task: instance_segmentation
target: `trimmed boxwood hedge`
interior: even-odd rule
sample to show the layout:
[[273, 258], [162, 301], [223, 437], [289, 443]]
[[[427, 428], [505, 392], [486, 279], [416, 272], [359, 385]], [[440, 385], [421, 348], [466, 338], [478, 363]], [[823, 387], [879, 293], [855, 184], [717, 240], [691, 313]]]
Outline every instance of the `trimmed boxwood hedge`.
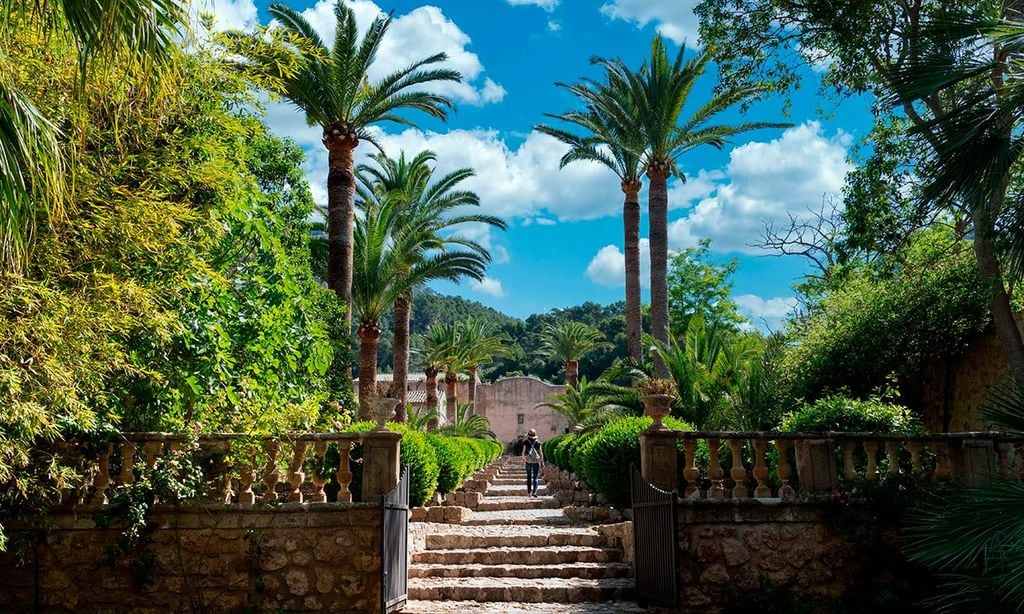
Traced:
[[549, 439], [542, 444], [542, 449], [545, 461], [558, 467], [561, 467], [557, 457], [556, 450], [557, 447], [565, 438], [571, 436], [568, 434], [561, 434]]
[[[575, 438], [575, 445], [567, 445], [563, 452], [571, 455], [568, 461], [577, 475], [596, 491], [603, 494], [613, 503], [626, 504], [630, 498], [631, 466], [640, 467], [640, 449], [639, 434], [651, 425], [652, 419], [648, 417], [628, 417], [611, 422], [598, 431]], [[686, 422], [667, 417], [664, 422], [670, 428], [676, 430], [693, 430]], [[680, 468], [683, 462], [683, 442], [677, 442]], [[703, 450], [697, 452], [706, 455], [706, 445]]]
[[805, 405], [796, 411], [788, 414], [782, 419], [781, 432], [866, 432], [900, 434], [909, 434], [921, 431], [921, 426], [911, 415], [907, 408], [875, 399], [861, 400], [849, 398], [841, 395], [833, 395]]
[[[436, 453], [424, 433], [408, 429], [403, 423], [388, 423], [388, 429], [402, 434], [400, 457], [400, 464], [410, 466], [410, 505], [421, 506], [425, 504], [437, 488], [439, 469]], [[350, 430], [361, 432], [370, 431], [376, 426], [375, 422], [369, 421], [353, 424]], [[353, 464], [353, 493], [359, 493], [354, 486], [361, 485], [361, 466]], [[361, 444], [353, 452], [353, 458], [362, 458]]]

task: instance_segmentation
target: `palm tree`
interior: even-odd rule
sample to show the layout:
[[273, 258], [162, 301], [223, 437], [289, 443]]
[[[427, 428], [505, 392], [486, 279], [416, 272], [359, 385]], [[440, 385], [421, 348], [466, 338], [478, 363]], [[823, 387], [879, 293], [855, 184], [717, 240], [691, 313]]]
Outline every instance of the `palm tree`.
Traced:
[[334, 44], [329, 48], [302, 14], [282, 4], [271, 4], [269, 13], [290, 37], [291, 44], [284, 48], [270, 48], [274, 43], [265, 30], [249, 33], [231, 33], [229, 50], [244, 58], [239, 67], [259, 78], [270, 88], [304, 112], [309, 123], [319, 125], [323, 131], [322, 141], [328, 152], [327, 194], [328, 262], [327, 285], [343, 300], [351, 305], [353, 298], [353, 234], [356, 185], [354, 151], [362, 139], [379, 147], [369, 129], [371, 125], [387, 121], [410, 126], [415, 125], [401, 112], [415, 110], [443, 120], [455, 106], [449, 97], [421, 89], [422, 85], [444, 81], [460, 82], [462, 78], [458, 71], [434, 67], [448, 58], [442, 52], [417, 61], [375, 82], [368, 76], [391, 22], [390, 16], [376, 17], [360, 41], [354, 11], [346, 1], [338, 0], [335, 6], [336, 26]]
[[[735, 88], [716, 93], [683, 122], [682, 113], [694, 85], [704, 73], [712, 57], [706, 52], [688, 61], [684, 61], [685, 47], [681, 47], [674, 61], [669, 58], [663, 38], [659, 35], [653, 38], [650, 56], [637, 71], [629, 70], [621, 60], [594, 60], [615, 75], [609, 80], [625, 82], [631, 95], [620, 98], [602, 98], [593, 102], [601, 112], [609, 115], [618, 124], [636, 126], [642, 136], [642, 148], [626, 143], [641, 160], [649, 180], [649, 234], [651, 261], [651, 335], [665, 345], [669, 340], [668, 286], [667, 281], [668, 251], [668, 193], [667, 180], [670, 175], [685, 180], [676, 162], [683, 154], [705, 144], [721, 149], [730, 137], [756, 129], [787, 126], [787, 124], [749, 122], [735, 126], [707, 125], [714, 117], [738, 103], [748, 100], [762, 91], [754, 87]], [[667, 377], [668, 371], [657, 354], [654, 361], [656, 377]]]
[[1024, 209], [1020, 205], [1023, 195], [1018, 177], [1024, 143], [1024, 83], [1017, 69], [1024, 46], [1024, 23], [1020, 22], [1019, 7], [1012, 3], [979, 3], [975, 11], [958, 14], [952, 11], [922, 23], [914, 55], [884, 73], [891, 91], [887, 101], [907, 112], [915, 126], [908, 132], [925, 144], [918, 169], [926, 179], [921, 200], [971, 218], [971, 235], [980, 274], [990, 289], [990, 312], [1016, 385], [1024, 389], [1024, 345], [1006, 284], [1024, 276]]
[[469, 374], [468, 393], [468, 402], [471, 413], [475, 413], [476, 387], [477, 375], [479, 367], [490, 362], [499, 357], [513, 357], [513, 352], [508, 338], [504, 333], [496, 334], [492, 323], [480, 318], [469, 318], [460, 324], [460, 342]]
[[451, 421], [442, 428], [441, 432], [447, 435], [459, 437], [468, 437], [482, 439], [496, 440], [497, 436], [491, 429], [490, 421], [487, 417], [472, 413], [471, 403], [458, 404], [455, 419]]
[[547, 116], [571, 124], [583, 132], [579, 135], [568, 131], [544, 125], [536, 126], [537, 130], [558, 139], [570, 147], [560, 162], [561, 168], [575, 161], [591, 161], [604, 165], [620, 179], [620, 187], [624, 195], [623, 212], [627, 346], [630, 358], [638, 362], [642, 361], [642, 319], [639, 236], [640, 218], [639, 192], [642, 186], [641, 175], [641, 156], [637, 152], [643, 149], [642, 136], [633, 122], [623, 122], [620, 115], [604, 113], [602, 109], [611, 108], [628, 110], [630, 115], [636, 115], [628, 84], [621, 79], [616, 71], [606, 70], [606, 81], [602, 83], [587, 79], [572, 85], [556, 84], [574, 94], [585, 104], [585, 110]]
[[612, 346], [603, 340], [603, 334], [595, 328], [579, 322], [571, 321], [565, 321], [555, 324], [548, 324], [543, 333], [541, 341], [541, 350], [549, 356], [555, 358], [564, 363], [565, 371], [566, 385], [570, 387], [577, 387], [579, 380], [579, 359], [588, 353], [597, 349]]
[[27, 264], [35, 229], [40, 221], [59, 219], [70, 196], [70, 183], [64, 180], [68, 163], [60, 144], [61, 130], [35, 106], [34, 102], [8, 79], [16, 72], [8, 67], [10, 60], [5, 48], [10, 28], [35, 28], [49, 35], [68, 36], [77, 48], [81, 85], [84, 90], [91, 64], [98, 58], [108, 59], [114, 54], [128, 54], [139, 60], [161, 64], [171, 56], [187, 14], [184, 5], [174, 0], [128, 0], [116, 3], [82, 2], [75, 0], [41, 0], [29, 3], [22, 0], [0, 0], [0, 11], [4, 16], [0, 21], [0, 230], [0, 269], [19, 273]]
[[[466, 168], [458, 169], [432, 181], [434, 170], [431, 165], [437, 158], [432, 151], [423, 151], [408, 161], [402, 152], [397, 160], [380, 153], [371, 156], [374, 165], [360, 165], [359, 172], [361, 202], [372, 202], [386, 197], [399, 208], [397, 224], [405, 226], [419, 226], [422, 230], [416, 235], [421, 241], [404, 243], [405, 252], [399, 255], [401, 266], [399, 274], [404, 276], [418, 263], [435, 251], [461, 247], [478, 256], [487, 264], [491, 259], [489, 251], [478, 243], [458, 234], [450, 234], [451, 229], [460, 225], [470, 223], [490, 225], [504, 230], [507, 226], [503, 220], [492, 215], [464, 212], [465, 208], [479, 206], [479, 198], [474, 192], [457, 189], [459, 184], [473, 176], [473, 170]], [[410, 286], [407, 291], [397, 297], [394, 303], [394, 384], [402, 402], [399, 407], [404, 408], [408, 377], [411, 307], [414, 288]], [[396, 416], [399, 422], [404, 422], [404, 409]], [[458, 214], [452, 212], [457, 209], [464, 209]]]
[[570, 386], [563, 392], [551, 395], [547, 401], [536, 406], [549, 408], [566, 417], [575, 431], [586, 432], [598, 429], [608, 422], [628, 414], [631, 408], [618, 404], [620, 387], [599, 380], [590, 383], [584, 376], [576, 386]]
[[422, 354], [426, 363], [425, 369], [427, 392], [427, 408], [437, 410], [437, 377], [441, 372], [445, 372], [446, 392], [446, 419], [449, 424], [457, 419], [457, 373], [463, 369], [465, 363], [460, 344], [460, 335], [457, 325], [453, 323], [434, 323], [420, 339], [418, 352]]
[[360, 343], [360, 377], [359, 396], [361, 419], [368, 416], [368, 401], [376, 378], [377, 356], [377, 342], [381, 332], [379, 324], [381, 318], [399, 296], [416, 286], [430, 280], [441, 279], [456, 281], [467, 276], [476, 279], [483, 279], [486, 262], [477, 253], [463, 252], [436, 252], [407, 268], [404, 258], [410, 244], [419, 244], [424, 240], [422, 235], [430, 230], [421, 225], [400, 223], [402, 216], [401, 202], [395, 205], [386, 198], [377, 203], [366, 206], [356, 225], [355, 240], [356, 269], [353, 281], [353, 307], [359, 323], [358, 332]]

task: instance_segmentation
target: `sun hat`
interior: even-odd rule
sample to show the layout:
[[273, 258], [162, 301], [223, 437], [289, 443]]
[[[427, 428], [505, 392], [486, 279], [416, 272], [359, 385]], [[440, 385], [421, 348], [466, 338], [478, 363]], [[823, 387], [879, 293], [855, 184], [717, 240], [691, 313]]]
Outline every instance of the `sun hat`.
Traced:
[[537, 433], [536, 433], [535, 429], [529, 429], [528, 434], [529, 437], [536, 437]]

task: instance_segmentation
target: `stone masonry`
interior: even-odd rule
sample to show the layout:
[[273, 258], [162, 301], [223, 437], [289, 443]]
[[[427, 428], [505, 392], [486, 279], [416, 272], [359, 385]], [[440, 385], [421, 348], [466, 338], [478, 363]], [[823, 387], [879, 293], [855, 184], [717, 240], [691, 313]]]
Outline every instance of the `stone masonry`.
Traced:
[[381, 515], [377, 504], [324, 504], [314, 506], [285, 504], [274, 507], [214, 507], [176, 510], [160, 505], [151, 517], [154, 528], [150, 539], [129, 558], [115, 554], [119, 530], [98, 528], [91, 515], [101, 509], [49, 514], [47, 529], [30, 528], [23, 524], [9, 527], [14, 544], [27, 544], [25, 564], [18, 565], [14, 552], [0, 553], [0, 574], [3, 596], [0, 612], [40, 611], [53, 612], [153, 612], [290, 611], [379, 612]]

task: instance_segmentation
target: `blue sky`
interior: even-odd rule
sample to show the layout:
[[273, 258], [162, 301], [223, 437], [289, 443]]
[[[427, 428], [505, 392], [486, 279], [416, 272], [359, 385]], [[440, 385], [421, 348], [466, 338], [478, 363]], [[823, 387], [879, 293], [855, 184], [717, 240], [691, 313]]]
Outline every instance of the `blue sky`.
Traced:
[[[484, 283], [436, 284], [437, 290], [474, 299], [517, 317], [592, 300], [603, 304], [623, 299], [621, 196], [615, 177], [599, 166], [575, 165], [559, 171], [560, 144], [531, 130], [548, 113], [573, 109], [575, 100], [553, 84], [597, 74], [589, 64], [591, 56], [620, 57], [634, 67], [641, 62], [656, 31], [665, 35], [674, 51], [684, 42], [691, 51], [699, 47], [691, 0], [440, 0], [428, 4], [409, 0], [349, 0], [364, 23], [381, 11], [393, 11], [394, 22], [378, 58], [381, 74], [437, 51], [448, 52], [450, 64], [466, 76], [466, 84], [443, 87], [458, 102], [458, 110], [446, 124], [424, 118], [418, 130], [382, 125], [380, 137], [390, 155], [430, 148], [438, 154], [440, 171], [469, 165], [478, 173], [468, 185], [480, 194], [483, 210], [503, 216], [511, 226], [505, 234], [471, 227], [465, 230], [491, 247], [496, 258]], [[699, 238], [710, 237], [716, 259], [739, 258], [740, 266], [734, 280], [734, 296], [746, 316], [774, 327], [794, 302], [790, 286], [802, 276], [806, 264], [798, 257], [771, 257], [752, 247], [766, 222], [785, 223], [789, 214], [800, 215], [841, 191], [848, 149], [869, 129], [870, 116], [863, 101], [818, 100], [815, 73], [808, 69], [806, 86], [795, 94], [789, 118], [783, 116], [781, 99], [761, 102], [745, 116], [726, 114], [722, 121], [789, 121], [793, 128], [757, 131], [738, 139], [721, 152], [710, 148], [689, 153], [680, 163], [689, 180], [670, 185], [670, 245], [677, 248], [693, 245]], [[295, 139], [308, 152], [307, 173], [319, 201], [325, 198], [326, 160], [318, 129], [306, 127], [303, 116], [285, 103], [268, 104], [268, 122], [275, 133]], [[222, 26], [248, 27], [268, 20], [263, 0], [206, 0]], [[332, 0], [292, 2], [327, 39], [333, 30]], [[717, 78], [712, 70], [691, 94], [696, 104], [708, 95]], [[640, 234], [646, 238], [648, 219], [644, 215]]]

